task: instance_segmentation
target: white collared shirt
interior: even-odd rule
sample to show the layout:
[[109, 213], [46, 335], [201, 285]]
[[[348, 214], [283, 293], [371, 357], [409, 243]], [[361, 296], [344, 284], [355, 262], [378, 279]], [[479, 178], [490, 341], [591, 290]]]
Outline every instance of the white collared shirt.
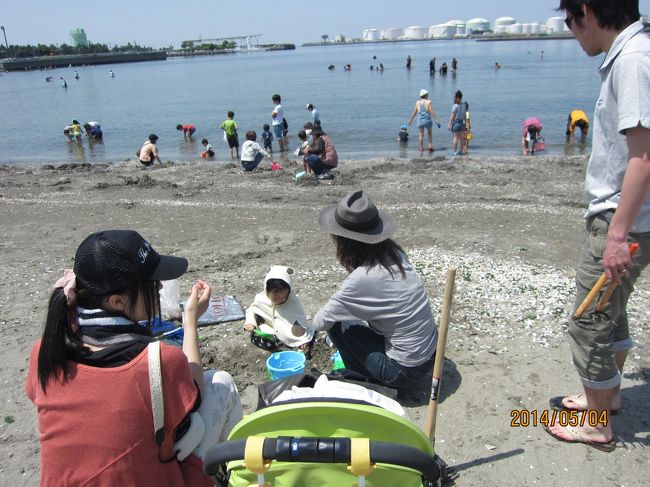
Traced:
[[[642, 23], [638, 21], [630, 25], [617, 36], [599, 69], [602, 80], [600, 94], [595, 108], [592, 151], [587, 170], [585, 190], [589, 207], [585, 215], [585, 219], [610, 209], [616, 209], [619, 202], [622, 183], [629, 160], [629, 153], [625, 133], [627, 129], [639, 126], [650, 129], [650, 36], [644, 32]], [[637, 216], [631, 233], [650, 232], [650, 193]]]

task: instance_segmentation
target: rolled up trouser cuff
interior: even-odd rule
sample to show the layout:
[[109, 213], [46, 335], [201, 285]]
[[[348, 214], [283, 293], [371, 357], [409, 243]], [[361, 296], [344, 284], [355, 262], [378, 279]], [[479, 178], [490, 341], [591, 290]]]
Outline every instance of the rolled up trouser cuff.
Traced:
[[627, 339], [619, 341], [614, 341], [612, 344], [612, 351], [616, 353], [616, 352], [620, 352], [629, 350], [633, 347], [633, 343], [632, 339], [628, 337]]
[[618, 372], [615, 376], [608, 380], [604, 381], [596, 381], [581, 377], [580, 378], [584, 386], [596, 390], [605, 390], [612, 389], [620, 385], [621, 381], [621, 376]]

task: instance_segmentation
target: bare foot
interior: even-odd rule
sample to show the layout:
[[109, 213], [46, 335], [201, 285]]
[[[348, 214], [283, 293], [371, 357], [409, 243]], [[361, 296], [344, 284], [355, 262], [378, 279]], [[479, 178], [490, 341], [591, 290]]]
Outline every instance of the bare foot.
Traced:
[[[571, 410], [584, 411], [588, 409], [588, 406], [585, 394], [579, 394], [577, 395], [566, 396], [562, 398], [562, 405]], [[620, 394], [613, 396], [610, 406], [610, 411], [618, 411], [621, 406], [621, 398]]]
[[561, 426], [558, 421], [554, 424], [545, 429], [549, 434], [557, 439], [567, 442], [574, 443], [584, 443], [599, 449], [606, 451], [612, 451], [615, 447], [613, 431], [609, 424], [605, 427], [600, 427], [596, 428], [586, 425], [582, 426]]

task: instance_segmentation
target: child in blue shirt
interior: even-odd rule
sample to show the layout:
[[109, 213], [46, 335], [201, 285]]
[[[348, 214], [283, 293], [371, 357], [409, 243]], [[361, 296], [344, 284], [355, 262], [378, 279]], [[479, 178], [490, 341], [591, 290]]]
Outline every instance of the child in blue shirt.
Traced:
[[264, 124], [263, 127], [263, 131], [261, 135], [261, 137], [263, 144], [264, 149], [270, 153], [272, 153], [272, 147], [273, 135], [270, 131], [270, 127], [269, 124]]

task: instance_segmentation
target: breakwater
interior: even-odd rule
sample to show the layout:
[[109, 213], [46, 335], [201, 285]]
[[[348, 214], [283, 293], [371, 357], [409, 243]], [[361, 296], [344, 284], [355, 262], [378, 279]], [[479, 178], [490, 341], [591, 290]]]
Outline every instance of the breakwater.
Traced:
[[85, 54], [69, 55], [45, 56], [21, 59], [8, 59], [0, 60], [0, 70], [11, 71], [18, 71], [76, 66], [127, 63], [131, 62], [152, 61], [165, 60], [168, 54], [163, 51], [152, 51], [150, 52], [108, 53]]

